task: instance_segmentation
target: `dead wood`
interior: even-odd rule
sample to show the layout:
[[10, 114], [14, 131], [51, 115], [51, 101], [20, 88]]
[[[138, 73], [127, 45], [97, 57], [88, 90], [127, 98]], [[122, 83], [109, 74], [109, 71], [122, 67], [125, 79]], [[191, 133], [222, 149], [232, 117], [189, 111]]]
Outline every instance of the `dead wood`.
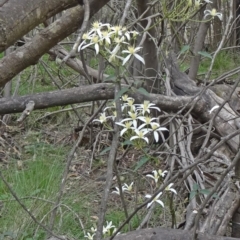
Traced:
[[[180, 230], [174, 229], [154, 228], [152, 229], [144, 229], [138, 230], [124, 234], [117, 235], [114, 239], [117, 240], [166, 240], [192, 240], [193, 238], [193, 234], [189, 231]], [[199, 234], [197, 238], [197, 240], [236, 240], [236, 238], [218, 236], [214, 236], [206, 234]]]

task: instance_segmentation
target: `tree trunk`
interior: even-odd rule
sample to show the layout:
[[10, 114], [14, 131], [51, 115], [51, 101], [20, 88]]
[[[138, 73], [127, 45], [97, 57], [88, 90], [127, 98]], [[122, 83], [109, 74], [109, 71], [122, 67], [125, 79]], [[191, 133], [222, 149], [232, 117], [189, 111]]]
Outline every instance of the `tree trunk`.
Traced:
[[[0, 86], [4, 85], [15, 76], [24, 69], [29, 66], [36, 64], [39, 58], [53, 47], [60, 41], [68, 36], [75, 31], [81, 26], [83, 19], [84, 14], [84, 10], [81, 6], [77, 6], [66, 11], [66, 13], [59, 19], [43, 30], [38, 34], [29, 42], [12, 53], [0, 60]], [[91, 12], [91, 17], [110, 0], [94, 0], [90, 2]]]
[[5, 2], [1, 1], [0, 6], [1, 10], [0, 31], [0, 53], [6, 49], [31, 30], [41, 23], [45, 21], [49, 18], [62, 11], [66, 9], [77, 5], [77, 0], [53, 0], [49, 1], [29, 0], [10, 0]]

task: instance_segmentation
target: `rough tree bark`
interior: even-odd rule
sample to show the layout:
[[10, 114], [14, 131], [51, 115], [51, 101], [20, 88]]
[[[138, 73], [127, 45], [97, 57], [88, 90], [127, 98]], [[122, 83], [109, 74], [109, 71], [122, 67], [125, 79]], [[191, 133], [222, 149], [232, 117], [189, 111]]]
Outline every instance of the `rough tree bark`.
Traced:
[[[124, 234], [119, 235], [114, 238], [116, 240], [167, 240], [193, 240], [191, 232], [181, 230], [173, 229], [155, 228], [153, 229], [144, 229], [138, 230]], [[199, 234], [196, 240], [236, 240], [237, 238], [226, 237], [207, 235], [209, 234]]]
[[[0, 86], [2, 86], [10, 80], [20, 72], [28, 66], [36, 64], [39, 58], [45, 53], [53, 47], [60, 41], [68, 36], [75, 31], [80, 27], [83, 20], [84, 10], [81, 6], [77, 6], [66, 11], [66, 13], [59, 19], [43, 30], [38, 34], [29, 42], [12, 53], [5, 57], [0, 61]], [[91, 13], [91, 17], [110, 0], [92, 0], [90, 3]]]
[[50, 1], [38, 0], [31, 1], [27, 0], [10, 0], [6, 1], [1, 1], [0, 6], [1, 11], [0, 30], [0, 52], [4, 51], [7, 48], [16, 42], [20, 38], [41, 23], [45, 21], [49, 18], [62, 11], [73, 6], [77, 5], [77, 0], [54, 0]]

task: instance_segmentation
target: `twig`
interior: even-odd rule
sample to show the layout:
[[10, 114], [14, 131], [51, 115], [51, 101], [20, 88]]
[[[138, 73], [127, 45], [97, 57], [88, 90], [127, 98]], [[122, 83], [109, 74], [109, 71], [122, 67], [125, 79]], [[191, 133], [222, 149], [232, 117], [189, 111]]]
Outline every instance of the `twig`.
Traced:
[[101, 110], [106, 103], [108, 101], [104, 101], [99, 108], [86, 123], [83, 128], [80, 135], [79, 136], [74, 147], [71, 150], [68, 157], [65, 169], [63, 175], [62, 181], [61, 181], [59, 193], [57, 199], [55, 203], [54, 210], [52, 213], [52, 214], [50, 222], [50, 228], [52, 229], [54, 225], [54, 223], [56, 216], [58, 207], [60, 203], [61, 199], [63, 195], [64, 188], [66, 183], [70, 165], [75, 153], [83, 138], [84, 133], [88, 125], [96, 116]]
[[83, 0], [84, 4], [84, 17], [80, 32], [80, 33], [74, 45], [72, 50], [70, 52], [63, 60], [63, 62], [66, 62], [68, 59], [69, 58], [76, 55], [78, 49], [78, 45], [79, 46], [83, 35], [87, 27], [89, 21], [90, 13], [90, 9], [89, 0]]
[[198, 211], [198, 213], [195, 220], [195, 223], [193, 231], [194, 235], [194, 240], [197, 239], [198, 234], [197, 232], [197, 228], [199, 220], [200, 220], [201, 214], [204, 208], [210, 199], [214, 194], [217, 190], [220, 185], [223, 181], [223, 180], [226, 176], [235, 166], [240, 159], [240, 149], [237, 154], [234, 158], [231, 164], [225, 171], [221, 176], [220, 178], [212, 189], [212, 190], [207, 196], [203, 203], [201, 205]]
[[26, 104], [26, 107], [24, 111], [23, 111], [21, 115], [17, 120], [17, 122], [21, 122], [30, 115], [30, 114], [34, 109], [35, 102], [31, 100]]
[[[114, 131], [113, 138], [109, 155], [107, 169], [107, 173], [106, 182], [100, 208], [99, 218], [95, 239], [97, 240], [101, 240], [102, 238], [102, 233], [107, 206], [107, 202], [109, 195], [110, 189], [112, 184], [113, 172], [114, 162], [116, 158], [117, 151], [119, 139], [119, 129], [117, 124], [115, 124], [114, 127]], [[116, 107], [117, 115], [116, 119], [117, 123], [120, 120], [121, 116], [121, 104], [119, 99], [116, 99]], [[119, 82], [118, 81], [115, 85], [115, 98], [120, 90], [121, 86]], [[116, 71], [116, 75], [119, 76], [119, 72]]]
[[55, 234], [48, 228], [36, 219], [33, 215], [27, 208], [20, 200], [17, 195], [13, 190], [9, 184], [3, 176], [1, 170], [0, 173], [0, 177], [12, 195], [23, 209], [33, 220], [34, 222], [40, 226], [47, 232], [51, 235], [57, 238], [57, 239], [64, 240], [65, 240], [65, 239], [59, 236], [58, 236]]
[[125, 24], [125, 20], [127, 16], [127, 13], [131, 5], [132, 0], [127, 0], [127, 3], [125, 4], [125, 8], [121, 19], [119, 24], [122, 26]]

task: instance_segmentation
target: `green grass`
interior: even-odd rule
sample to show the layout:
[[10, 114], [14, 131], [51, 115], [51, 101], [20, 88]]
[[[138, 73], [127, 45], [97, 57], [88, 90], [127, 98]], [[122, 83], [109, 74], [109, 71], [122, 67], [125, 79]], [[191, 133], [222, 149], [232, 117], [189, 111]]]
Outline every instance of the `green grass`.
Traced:
[[[50, 145], [40, 141], [41, 142], [29, 144], [29, 145], [25, 147], [25, 153], [26, 160], [23, 161], [23, 169], [19, 170], [15, 161], [13, 160], [11, 167], [3, 172], [5, 178], [11, 186], [13, 190], [25, 205], [37, 219], [48, 226], [51, 214], [50, 213], [58, 193], [64, 167], [65, 156], [69, 149], [59, 146]], [[1, 216], [0, 221], [0, 234], [12, 234], [15, 239], [23, 240], [24, 239], [43, 239], [45, 234], [30, 217], [13, 198], [7, 187], [0, 180], [0, 201], [3, 200], [3, 206], [0, 211]], [[64, 196], [63, 203], [74, 211], [70, 211], [66, 206], [61, 206], [58, 213], [55, 230], [67, 234], [82, 237], [82, 232], [80, 229], [79, 223], [76, 219], [75, 213], [83, 212], [83, 206], [81, 203], [81, 196], [78, 196], [79, 201], [74, 201], [78, 198], [75, 194]]]
[[[215, 59], [214, 64], [212, 70], [211, 79], [219, 76], [225, 72], [238, 66], [237, 64], [239, 61], [239, 55], [231, 52], [229, 51], [223, 51], [219, 52]], [[201, 61], [198, 71], [198, 76], [199, 74], [200, 78], [204, 76], [209, 69], [211, 63], [211, 59], [209, 58], [202, 58]], [[183, 72], [184, 71], [189, 68], [190, 63], [188, 58], [182, 63], [181, 64], [180, 68]]]

